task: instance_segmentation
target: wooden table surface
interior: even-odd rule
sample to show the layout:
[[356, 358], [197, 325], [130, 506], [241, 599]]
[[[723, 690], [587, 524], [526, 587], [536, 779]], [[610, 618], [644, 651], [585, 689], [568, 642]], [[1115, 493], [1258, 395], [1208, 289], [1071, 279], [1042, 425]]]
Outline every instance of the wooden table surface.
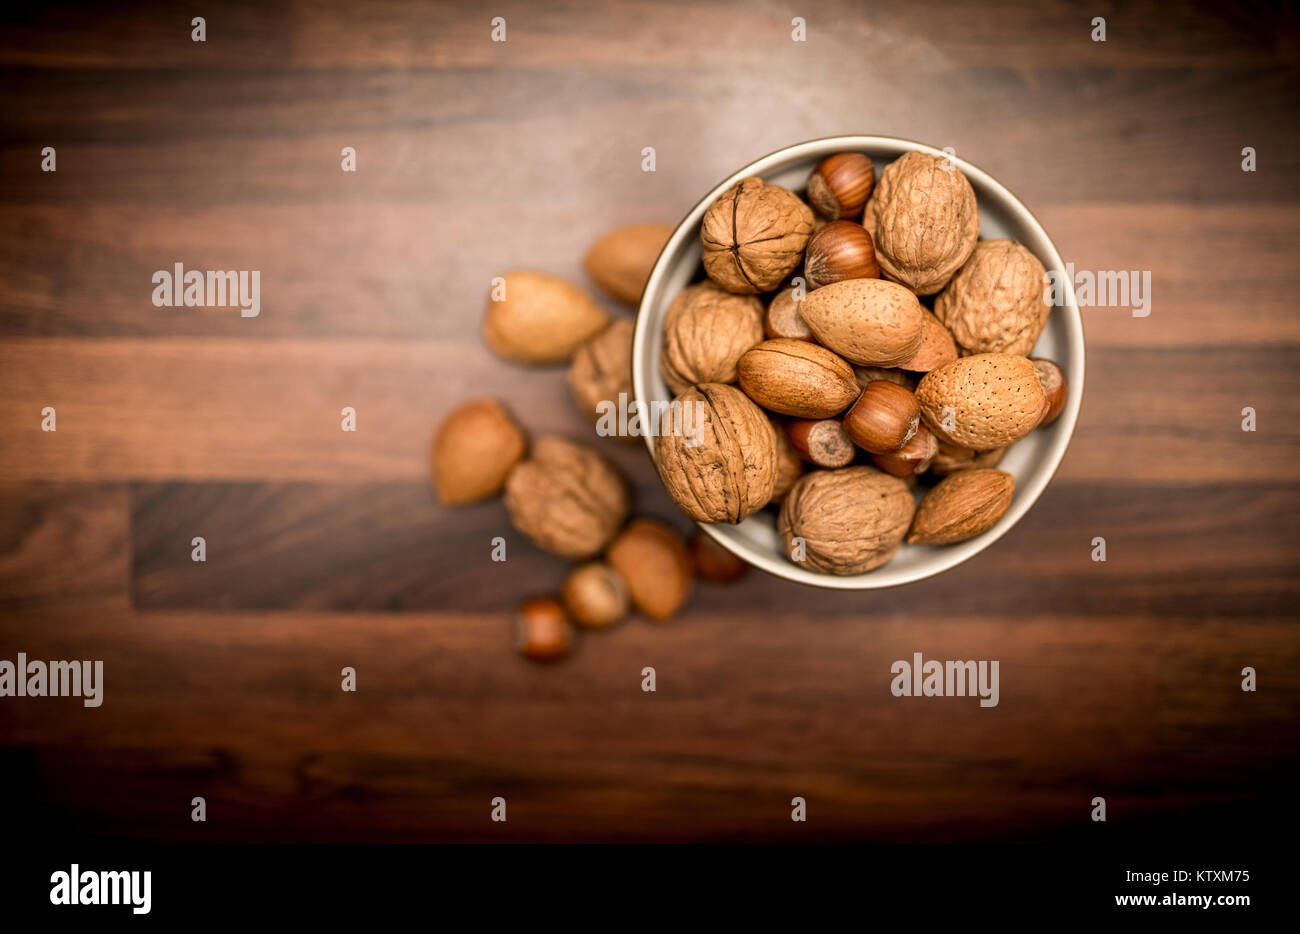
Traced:
[[[165, 3], [8, 9], [0, 33], [0, 658], [104, 659], [104, 706], [65, 699], [0, 698], [0, 780], [19, 819], [104, 836], [188, 841], [669, 840], [1086, 840], [1092, 798], [1107, 798], [1109, 825], [1138, 835], [1280, 819], [1298, 779], [1300, 454], [1298, 32], [1294, 15], [1218, 4], [926, 3], [401, 3], [205, 3], [207, 42], [191, 42], [190, 12]], [[844, 133], [895, 135], [951, 147], [1017, 192], [1078, 270], [1150, 270], [1154, 290], [1148, 318], [1117, 307], [1087, 309], [1088, 383], [1079, 427], [1058, 477], [1024, 520], [992, 549], [937, 579], [880, 593], [807, 590], [755, 572], [737, 588], [701, 587], [681, 618], [588, 636], [568, 663], [543, 669], [512, 654], [509, 615], [522, 599], [557, 589], [566, 567], [511, 531], [499, 501], [452, 511], [436, 505], [427, 480], [427, 443], [441, 416], [465, 397], [497, 395], [537, 434], [590, 435], [556, 369], [517, 369], [490, 356], [477, 333], [491, 277], [533, 267], [585, 282], [580, 256], [598, 235], [625, 222], [674, 222], [735, 167], [795, 141]], [[1001, 704], [891, 697], [889, 664], [917, 651], [933, 659], [1000, 659]], [[179, 262], [192, 269], [260, 269], [262, 313], [153, 307], [151, 273]], [[640, 448], [601, 441], [634, 480], [636, 508], [686, 529]], [[494, 535], [509, 538], [509, 562], [488, 560]], [[492, 797], [508, 799], [508, 822], [489, 821]], [[190, 561], [191, 537], [207, 539], [207, 563]], [[358, 431], [340, 431], [341, 407], [356, 407]], [[507, 42], [491, 42], [491, 16], [506, 17]], [[191, 797], [206, 797], [208, 821], [191, 822]], [[807, 799], [808, 822], [789, 820], [793, 796]], [[1240, 690], [1244, 666], [1258, 669], [1258, 692]], [[358, 691], [340, 691], [342, 667], [357, 669]], [[657, 668], [657, 693], [639, 689], [645, 665]], [[42, 407], [56, 407], [57, 432], [41, 431]], [[44, 146], [56, 148], [57, 172], [39, 170]], [[339, 170], [345, 146], [357, 150], [356, 174]], [[792, 17], [806, 19], [807, 42], [791, 41]], [[1108, 561], [1090, 560], [1095, 536], [1107, 539]], [[1255, 148], [1259, 170], [1242, 172], [1242, 148]], [[1243, 407], [1257, 410], [1258, 431], [1242, 432]], [[1089, 38], [1097, 15], [1107, 18], [1106, 42]], [[656, 172], [641, 171], [643, 147], [656, 149]]]

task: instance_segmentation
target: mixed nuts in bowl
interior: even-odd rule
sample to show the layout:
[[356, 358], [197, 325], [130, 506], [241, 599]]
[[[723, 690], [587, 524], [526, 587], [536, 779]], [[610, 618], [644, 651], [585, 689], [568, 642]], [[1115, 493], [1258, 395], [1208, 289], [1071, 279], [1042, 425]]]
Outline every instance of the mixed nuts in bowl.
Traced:
[[1049, 290], [1047, 271], [1065, 268], [1048, 235], [1021, 202], [984, 172], [946, 152], [909, 141], [883, 137], [839, 137], [794, 145], [745, 167], [711, 191], [672, 233], [646, 283], [632, 345], [633, 392], [643, 411], [666, 411], [663, 427], [646, 438], [661, 478], [677, 506], [733, 554], [778, 576], [823, 587], [866, 589], [909, 583], [951, 568], [993, 543], [1031, 507], [1064, 456], [1080, 407], [1084, 367], [1083, 327], [1069, 282], [1059, 275]]

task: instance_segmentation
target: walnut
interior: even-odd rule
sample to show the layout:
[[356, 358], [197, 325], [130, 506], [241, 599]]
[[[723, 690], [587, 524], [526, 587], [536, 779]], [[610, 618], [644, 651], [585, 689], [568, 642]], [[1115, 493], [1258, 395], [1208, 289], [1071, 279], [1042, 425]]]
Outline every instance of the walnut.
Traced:
[[958, 344], [969, 353], [1000, 352], [1027, 355], [1033, 348], [1047, 321], [1052, 306], [1046, 299], [1047, 276], [1043, 264], [1027, 248], [1011, 240], [981, 241], [935, 301], [935, 315], [949, 330]]
[[674, 395], [680, 394], [692, 385], [708, 382], [730, 383], [737, 380], [737, 362], [744, 353], [763, 340], [763, 305], [757, 297], [729, 293], [709, 280], [686, 287], [675, 297], [665, 317], [664, 344], [660, 364], [661, 372]]
[[613, 466], [593, 448], [556, 437], [545, 437], [536, 442], [531, 457], [515, 466], [506, 481], [505, 502], [511, 521], [517, 529], [545, 551], [573, 560], [586, 559], [598, 553], [614, 538], [627, 516], [629, 501], [625, 481]]
[[567, 375], [571, 393], [580, 410], [593, 420], [599, 419], [598, 404], [607, 401], [618, 406], [620, 392], [631, 400], [631, 356], [634, 326], [632, 320], [620, 319], [578, 348]]
[[908, 530], [914, 513], [914, 500], [905, 482], [871, 467], [857, 466], [833, 470], [818, 470], [805, 475], [786, 496], [779, 515], [777, 527], [787, 555], [798, 564], [814, 571], [839, 575], [859, 574], [881, 566], [894, 555]]
[[656, 443], [655, 459], [659, 474], [671, 497], [686, 514], [697, 521], [737, 523], [765, 506], [771, 500], [777, 467], [775, 434], [766, 414], [739, 389], [720, 383], [707, 383], [690, 388], [675, 399], [672, 408], [664, 414]]
[[796, 194], [782, 187], [768, 184], [755, 176], [742, 180], [717, 198], [705, 213], [701, 233], [704, 266], [709, 278], [728, 291], [740, 294], [752, 294], [775, 289], [799, 264], [814, 226], [814, 213]]
[[886, 167], [864, 213], [864, 225], [873, 234], [878, 261], [885, 277], [902, 283], [919, 295], [934, 294], [944, 287], [970, 255], [979, 237], [979, 219], [975, 195], [969, 182], [949, 159], [911, 150]]

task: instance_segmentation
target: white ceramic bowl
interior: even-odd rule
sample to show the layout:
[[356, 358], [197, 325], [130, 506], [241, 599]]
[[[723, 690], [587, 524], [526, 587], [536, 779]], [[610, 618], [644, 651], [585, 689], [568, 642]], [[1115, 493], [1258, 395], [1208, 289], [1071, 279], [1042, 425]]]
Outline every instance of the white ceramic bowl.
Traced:
[[[1078, 418], [1084, 382], [1084, 339], [1080, 313], [1056, 247], [1032, 213], [1000, 183], [975, 166], [953, 156], [955, 164], [971, 182], [979, 204], [981, 238], [1014, 238], [1040, 258], [1047, 270], [1062, 271], [1063, 302], [1054, 308], [1032, 355], [1051, 359], [1063, 366], [1069, 393], [1061, 416], [1052, 426], [1034, 432], [1011, 448], [998, 468], [1013, 473], [1017, 484], [1011, 506], [993, 528], [969, 541], [947, 546], [904, 545], [889, 562], [871, 572], [849, 576], [824, 575], [798, 566], [784, 556], [771, 511], [764, 511], [736, 525], [699, 524], [714, 539], [747, 562], [782, 578], [821, 587], [844, 589], [875, 589], [911, 583], [953, 568], [994, 543], [1028, 511], [1050, 481], [1064, 455]], [[788, 147], [743, 167], [705, 195], [674, 231], [650, 275], [639, 310], [633, 346], [633, 392], [642, 404], [673, 399], [659, 371], [664, 317], [675, 294], [702, 275], [699, 231], [707, 207], [723, 192], [742, 178], [756, 176], [802, 193], [811, 170], [824, 158], [837, 152], [856, 151], [871, 155], [878, 175], [886, 164], [911, 149], [943, 156], [943, 151], [920, 143], [890, 137], [846, 136], [809, 141]], [[645, 438], [653, 456], [654, 438]]]

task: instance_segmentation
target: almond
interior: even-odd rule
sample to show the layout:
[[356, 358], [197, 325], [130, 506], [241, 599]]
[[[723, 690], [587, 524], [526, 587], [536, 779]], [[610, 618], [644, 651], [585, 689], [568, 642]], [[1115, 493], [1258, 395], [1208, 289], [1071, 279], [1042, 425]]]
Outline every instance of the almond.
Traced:
[[923, 336], [924, 309], [914, 294], [904, 286], [884, 280], [866, 278], [845, 280], [828, 285], [809, 293], [799, 307], [801, 316], [819, 342], [852, 363], [868, 366], [896, 367], [913, 358], [921, 347]]
[[662, 621], [673, 615], [689, 595], [693, 581], [693, 564], [685, 543], [676, 531], [659, 521], [643, 518], [632, 521], [610, 546], [606, 554], [606, 561], [625, 581], [633, 603], [640, 611], [653, 619]]
[[604, 329], [610, 318], [583, 290], [559, 278], [541, 272], [517, 271], [506, 275], [492, 290], [483, 325], [483, 338], [494, 352], [508, 360], [528, 364], [553, 364], [567, 362], [581, 344]]
[[826, 418], [840, 413], [856, 399], [860, 392], [852, 367], [826, 348], [805, 341], [775, 338], [761, 343], [740, 357], [738, 368], [740, 386], [750, 398], [770, 411], [805, 418]]
[[673, 228], [663, 224], [652, 223], [627, 226], [611, 231], [596, 242], [586, 254], [584, 265], [589, 275], [604, 292], [617, 299], [632, 305], [638, 305], [647, 280], [662, 249], [673, 232]]
[[1015, 483], [1011, 474], [996, 469], [969, 469], [950, 475], [930, 490], [919, 506], [906, 540], [910, 544], [939, 545], [965, 541], [991, 528], [1005, 513], [1013, 498]]
[[916, 392], [923, 420], [940, 441], [979, 452], [1008, 445], [1026, 436], [1039, 424], [1048, 404], [1034, 364], [1026, 357], [1010, 354], [990, 353], [961, 358], [926, 374], [919, 384]]
[[959, 356], [953, 336], [944, 325], [934, 314], [923, 308], [922, 340], [919, 348], [912, 358], [899, 365], [901, 369], [916, 372], [927, 372], [955, 361]]
[[487, 498], [500, 492], [511, 470], [523, 457], [527, 448], [525, 435], [515, 421], [494, 399], [479, 399], [464, 403], [446, 416], [438, 429], [431, 446], [432, 477], [439, 500], [448, 505], [466, 504]]

